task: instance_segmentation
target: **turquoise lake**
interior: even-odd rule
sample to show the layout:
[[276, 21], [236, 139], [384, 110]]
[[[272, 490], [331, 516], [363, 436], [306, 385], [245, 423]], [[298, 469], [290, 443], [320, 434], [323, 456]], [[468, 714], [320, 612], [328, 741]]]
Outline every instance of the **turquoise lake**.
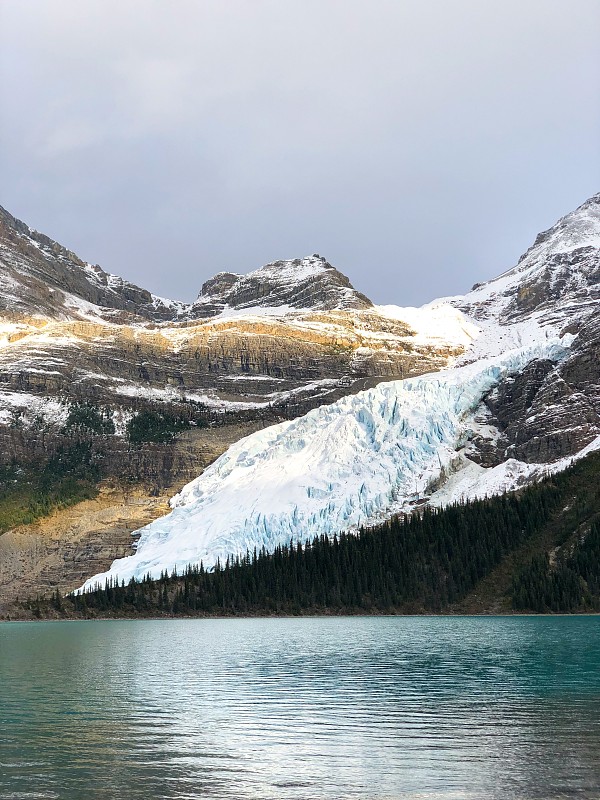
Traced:
[[332, 618], [0, 623], [0, 798], [126, 799], [137, 798], [325, 799], [362, 798], [370, 800], [550, 800], [557, 798], [600, 798], [600, 617], [364, 617]]

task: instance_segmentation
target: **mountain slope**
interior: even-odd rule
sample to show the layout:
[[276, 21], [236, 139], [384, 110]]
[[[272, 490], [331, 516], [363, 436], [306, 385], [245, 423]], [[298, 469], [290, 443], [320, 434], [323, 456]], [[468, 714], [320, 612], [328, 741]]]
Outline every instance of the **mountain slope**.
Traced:
[[590, 198], [574, 211], [566, 215], [549, 229], [539, 234], [533, 244], [521, 257], [517, 265], [497, 278], [477, 286], [457, 304], [477, 319], [491, 318], [504, 325], [530, 319], [532, 314], [539, 320], [554, 321], [569, 319], [575, 309], [585, 314], [594, 308], [600, 297], [600, 192]]
[[538, 348], [511, 351], [506, 357], [400, 382], [388, 383], [313, 411], [298, 419], [265, 429], [233, 445], [224, 455], [172, 500], [173, 512], [143, 529], [135, 554], [115, 562], [108, 573], [90, 579], [84, 588], [91, 588], [108, 578], [159, 577], [164, 569], [181, 571], [187, 564], [203, 562], [208, 568], [229, 555], [245, 556], [246, 551], [264, 547], [269, 551], [292, 540], [324, 534], [329, 535], [377, 521], [425, 494], [443, 470], [450, 470], [458, 447], [466, 440], [473, 414], [483, 397], [504, 374], [514, 374], [537, 356], [557, 360], [565, 355], [559, 340], [551, 340]]
[[[448, 303], [431, 304], [423, 309], [378, 308], [351, 286], [349, 280], [320, 256], [276, 262], [242, 276], [223, 273], [205, 284], [196, 303], [184, 304], [162, 299], [78, 258], [74, 253], [0, 209], [0, 494], [17, 480], [83, 445], [99, 473], [101, 498], [112, 485], [126, 492], [133, 481], [141, 493], [155, 497], [178, 490], [241, 436], [385, 381], [441, 369], [464, 353], [479, 329]], [[43, 538], [35, 528], [0, 533], [0, 571], [0, 600], [53, 587], [70, 588], [81, 576], [107, 568], [120, 550], [114, 549], [109, 529], [83, 531], [74, 545], [57, 518], [45, 525]], [[46, 535], [54, 523], [56, 534]], [[69, 559], [79, 562], [64, 568]], [[161, 506], [152, 504], [157, 516]]]
[[270, 549], [291, 539], [339, 532], [409, 508], [416, 503], [446, 504], [464, 496], [475, 497], [513, 489], [549, 471], [563, 469], [573, 458], [600, 446], [600, 392], [598, 388], [598, 233], [600, 229], [600, 198], [598, 194], [540, 236], [514, 269], [453, 302], [481, 331], [470, 349], [450, 368], [426, 377], [393, 382], [316, 410], [296, 421], [262, 431], [238, 443], [172, 500], [173, 512], [142, 530], [135, 554], [114, 563], [110, 571], [89, 579], [86, 588], [106, 579], [154, 574], [203, 559], [205, 564], [264, 545]]
[[186, 309], [184, 304], [164, 300], [116, 276], [105, 272], [97, 265], [90, 265], [50, 238], [32, 229], [0, 206], [0, 314], [18, 321], [24, 317], [40, 317], [54, 320], [92, 318], [116, 320], [133, 316], [156, 321], [176, 318]]
[[263, 550], [250, 559], [230, 559], [217, 570], [188, 569], [178, 575], [162, 575], [158, 583], [144, 580], [119, 586], [114, 583], [100, 590], [64, 599], [54, 596], [50, 602], [24, 604], [22, 614], [30, 610], [39, 615], [102, 616], [323, 614], [374, 613], [432, 613], [491, 614], [526, 611], [574, 613], [600, 610], [600, 451], [561, 472], [515, 493], [454, 506], [441, 511], [398, 517], [357, 533], [312, 539], [308, 545], [283, 545], [267, 556]]
[[495, 393], [487, 398], [481, 413], [500, 434], [492, 448], [484, 441], [480, 459], [487, 463], [499, 463], [509, 457], [528, 462], [550, 462], [576, 453], [600, 435], [600, 207], [598, 193], [536, 238], [534, 245], [522, 256], [516, 267], [494, 280], [478, 287], [453, 303], [482, 328], [482, 333], [468, 353], [457, 364], [550, 336], [568, 333], [575, 335], [567, 357], [557, 366], [544, 361], [533, 364], [517, 378], [501, 384]]

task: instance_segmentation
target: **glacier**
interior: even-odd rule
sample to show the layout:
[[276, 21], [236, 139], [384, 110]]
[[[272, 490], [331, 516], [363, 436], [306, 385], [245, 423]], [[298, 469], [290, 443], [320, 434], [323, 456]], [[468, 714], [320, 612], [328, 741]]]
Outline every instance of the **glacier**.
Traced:
[[573, 336], [562, 337], [554, 336], [466, 365], [399, 381], [389, 382], [311, 411], [303, 417], [266, 428], [237, 442], [171, 500], [172, 512], [141, 529], [134, 554], [114, 561], [109, 570], [92, 577], [77, 591], [88, 591], [110, 580], [119, 582], [148, 575], [157, 579], [164, 570], [182, 572], [188, 565], [203, 563], [206, 568], [263, 547], [270, 551], [289, 542], [338, 533], [375, 523], [431, 490], [438, 478], [451, 471], [459, 449], [466, 443], [476, 411], [485, 395], [505, 377], [520, 372], [532, 359], [543, 358], [558, 361], [566, 355]]

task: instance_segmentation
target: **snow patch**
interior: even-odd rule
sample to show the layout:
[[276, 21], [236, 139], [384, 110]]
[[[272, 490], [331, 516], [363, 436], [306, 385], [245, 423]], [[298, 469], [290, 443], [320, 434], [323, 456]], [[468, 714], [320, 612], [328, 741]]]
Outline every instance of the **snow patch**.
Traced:
[[533, 482], [565, 470], [574, 463], [592, 452], [600, 450], [600, 435], [574, 456], [566, 457], [550, 463], [527, 463], [514, 459], [510, 459], [492, 468], [484, 468], [470, 461], [463, 461], [463, 466], [452, 474], [440, 490], [431, 495], [429, 501], [433, 506], [442, 507], [457, 503], [489, 497], [517, 490]]
[[467, 347], [481, 334], [480, 326], [468, 318], [458, 309], [444, 301], [435, 301], [418, 308], [389, 305], [375, 306], [376, 310], [381, 316], [397, 320], [406, 323], [415, 333], [414, 341], [418, 344], [432, 344], [438, 346], [442, 343], [448, 345]]
[[0, 424], [5, 425], [22, 426], [28, 428], [38, 424], [49, 425], [64, 425], [68, 416], [69, 410], [68, 404], [60, 400], [24, 393], [5, 391], [0, 391]]

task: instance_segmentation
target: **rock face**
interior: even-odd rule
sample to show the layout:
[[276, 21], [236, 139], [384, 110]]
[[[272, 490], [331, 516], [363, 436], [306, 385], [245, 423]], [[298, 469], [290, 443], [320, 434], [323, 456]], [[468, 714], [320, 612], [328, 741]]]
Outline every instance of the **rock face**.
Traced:
[[[227, 426], [211, 429], [187, 431], [170, 444], [155, 444], [148, 448], [131, 448], [130, 453], [131, 474], [124, 480], [108, 479], [101, 484], [98, 497], [65, 509], [56, 510], [49, 516], [19, 527], [0, 535], [0, 614], [9, 610], [15, 599], [58, 590], [66, 592], [82, 582], [93, 571], [102, 570], [114, 559], [131, 552], [132, 532], [167, 511], [169, 497], [186, 479], [190, 479], [203, 467], [215, 460], [231, 443], [252, 433], [261, 427], [260, 423], [233, 423]], [[123, 453], [114, 452], [114, 441], [111, 450], [102, 454], [115, 460], [111, 468], [123, 464]], [[122, 449], [127, 447], [122, 441], [115, 444]]]
[[[574, 337], [567, 359], [556, 365], [542, 362], [530, 364], [521, 374], [502, 383], [485, 401], [490, 414], [489, 423], [496, 426], [501, 434], [495, 444], [493, 460], [498, 464], [510, 457], [529, 463], [548, 463], [574, 455], [600, 435], [600, 193], [560, 220], [551, 228], [540, 234], [515, 267], [493, 281], [474, 287], [473, 291], [455, 303], [460, 309], [507, 345], [555, 334], [570, 334]], [[492, 456], [489, 447], [484, 446], [487, 460]]]
[[549, 321], [561, 319], [566, 322], [576, 323], [580, 311], [586, 316], [600, 298], [600, 192], [589, 199], [574, 211], [561, 218], [555, 225], [537, 236], [535, 242], [520, 258], [517, 265], [492, 281], [478, 285], [457, 304], [472, 316], [481, 319], [496, 318], [500, 324], [507, 325], [532, 318]]
[[554, 366], [543, 361], [533, 363], [514, 380], [504, 382], [495, 393], [485, 400], [491, 412], [491, 419], [502, 433], [496, 456], [498, 462], [508, 457], [529, 463], [548, 463], [577, 453], [600, 435], [600, 330], [599, 319], [590, 319], [582, 328], [569, 356], [564, 362]]
[[43, 234], [35, 231], [0, 206], [0, 314], [13, 318], [41, 316], [48, 319], [65, 319], [80, 318], [88, 314], [111, 320], [119, 320], [122, 311], [128, 316], [137, 316], [150, 320], [172, 319], [185, 311], [186, 305], [164, 300], [116, 276], [106, 273], [98, 266], [85, 263], [73, 253]]
[[230, 273], [220, 273], [204, 284], [196, 301], [191, 308], [191, 316], [210, 316], [228, 309], [238, 310], [254, 307], [286, 307], [298, 309], [330, 310], [335, 309], [370, 309], [373, 305], [367, 297], [354, 289], [348, 278], [317, 254], [305, 258], [273, 262], [245, 275]]

